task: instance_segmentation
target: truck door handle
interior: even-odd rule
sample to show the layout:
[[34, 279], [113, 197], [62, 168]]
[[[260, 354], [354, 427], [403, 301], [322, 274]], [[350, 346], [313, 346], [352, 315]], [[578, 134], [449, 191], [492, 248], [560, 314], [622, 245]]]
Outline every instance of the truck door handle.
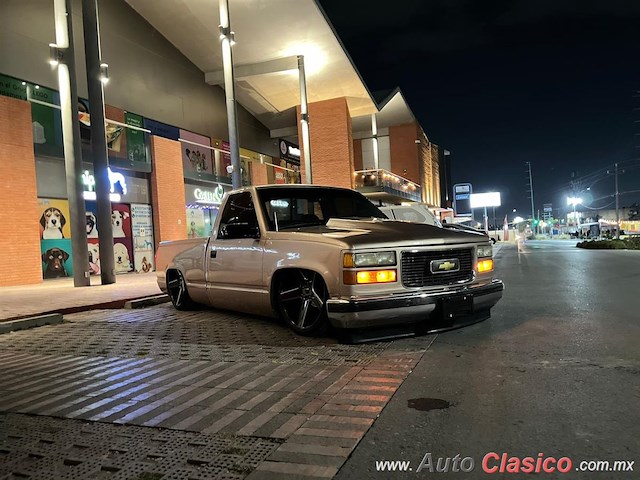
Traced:
[[217, 252], [217, 251], [213, 249], [211, 250], [210, 251], [210, 258], [216, 258]]

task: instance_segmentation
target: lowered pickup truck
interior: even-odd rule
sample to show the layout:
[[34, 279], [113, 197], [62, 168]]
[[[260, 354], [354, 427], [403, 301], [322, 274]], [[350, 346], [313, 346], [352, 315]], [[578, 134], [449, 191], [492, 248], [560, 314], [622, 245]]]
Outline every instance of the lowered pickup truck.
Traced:
[[189, 309], [195, 303], [254, 314], [280, 317], [299, 334], [317, 334], [330, 323], [336, 328], [349, 329], [419, 323], [422, 331], [438, 331], [468, 324], [488, 318], [491, 308], [502, 298], [503, 282], [493, 278], [492, 245], [486, 237], [423, 224], [391, 220], [361, 194], [348, 189], [306, 185], [271, 185], [245, 188], [228, 193], [223, 201], [210, 238], [162, 242], [157, 253], [158, 284], [161, 290], [168, 293], [176, 309]]

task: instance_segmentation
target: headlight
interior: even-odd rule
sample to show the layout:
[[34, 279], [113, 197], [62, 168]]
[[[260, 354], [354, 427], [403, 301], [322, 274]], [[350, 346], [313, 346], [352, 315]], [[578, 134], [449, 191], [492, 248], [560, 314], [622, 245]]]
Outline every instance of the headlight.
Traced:
[[492, 258], [492, 246], [490, 245], [479, 245], [477, 248], [477, 257], [480, 258]]
[[343, 266], [346, 268], [372, 267], [385, 266], [389, 266], [396, 265], [396, 257], [395, 252], [375, 252], [373, 253], [345, 253], [343, 259]]

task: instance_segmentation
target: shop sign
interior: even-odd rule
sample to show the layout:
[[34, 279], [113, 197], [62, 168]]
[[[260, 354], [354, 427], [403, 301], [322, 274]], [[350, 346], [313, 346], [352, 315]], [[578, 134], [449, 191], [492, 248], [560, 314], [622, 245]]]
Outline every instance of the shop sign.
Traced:
[[287, 141], [283, 139], [280, 139], [279, 142], [280, 158], [299, 165], [300, 161], [301, 152], [299, 146]]
[[[108, 173], [110, 184], [110, 202], [119, 202], [121, 199], [121, 195], [127, 195], [127, 185], [125, 177], [122, 173], [112, 171], [110, 167], [108, 169]], [[86, 200], [96, 200], [95, 185], [95, 177], [87, 170], [85, 170], [82, 176], [82, 180], [85, 190], [82, 197]], [[116, 192], [116, 185], [118, 185], [120, 193]]]
[[[144, 133], [143, 131], [127, 128], [125, 133], [127, 146], [127, 157], [130, 162], [147, 162], [147, 157]], [[125, 124], [136, 127], [142, 128], [144, 121], [142, 116], [129, 112], [124, 113]]]
[[179, 140], [179, 129], [171, 125], [166, 124], [148, 118], [144, 118], [143, 123], [145, 128], [151, 131], [152, 135], [158, 136], [166, 138], [173, 140]]
[[201, 187], [197, 187], [193, 188], [192, 192], [192, 196], [197, 204], [205, 204], [214, 205], [221, 204], [225, 192], [225, 188], [219, 183], [216, 188], [212, 189], [208, 189]]

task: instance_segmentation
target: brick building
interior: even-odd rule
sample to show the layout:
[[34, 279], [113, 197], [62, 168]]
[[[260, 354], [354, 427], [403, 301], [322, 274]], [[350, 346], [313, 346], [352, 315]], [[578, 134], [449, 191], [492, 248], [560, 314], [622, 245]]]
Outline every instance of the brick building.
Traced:
[[[155, 246], [161, 241], [208, 235], [224, 192], [230, 189], [227, 121], [224, 92], [220, 85], [221, 53], [218, 44], [217, 1], [197, 2], [186, 12], [183, 2], [165, 2], [160, 10], [152, 0], [116, 0], [100, 3], [102, 59], [109, 63], [110, 81], [105, 88], [112, 208], [123, 220], [115, 238], [122, 261], [120, 272], [152, 270]], [[244, 184], [301, 182], [305, 177], [304, 165], [300, 165], [300, 101], [297, 71], [289, 68], [265, 73], [265, 62], [281, 62], [303, 54], [307, 74], [313, 183], [337, 185], [360, 190], [376, 202], [420, 201], [434, 207], [442, 205], [443, 149], [432, 143], [419, 124], [399, 89], [381, 98], [370, 93], [316, 0], [250, 0], [231, 4], [231, 17], [237, 43], [234, 53], [242, 177]], [[49, 43], [55, 40], [53, 3], [9, 2], [0, 19], [4, 42], [0, 52], [0, 167], [3, 187], [0, 191], [0, 220], [9, 227], [0, 239], [0, 286], [37, 283], [48, 277], [71, 276], [71, 255], [86, 254], [93, 274], [98, 227], [95, 223], [95, 186], [90, 145], [86, 79], [81, 49], [76, 46], [80, 125], [82, 137], [88, 239], [88, 252], [72, 252], [60, 119], [57, 74], [48, 64]], [[47, 254], [56, 248], [68, 255], [61, 270], [48, 270]], [[82, 41], [81, 3], [75, 0], [73, 7], [76, 44]], [[52, 226], [43, 214], [55, 208], [63, 222]]]

